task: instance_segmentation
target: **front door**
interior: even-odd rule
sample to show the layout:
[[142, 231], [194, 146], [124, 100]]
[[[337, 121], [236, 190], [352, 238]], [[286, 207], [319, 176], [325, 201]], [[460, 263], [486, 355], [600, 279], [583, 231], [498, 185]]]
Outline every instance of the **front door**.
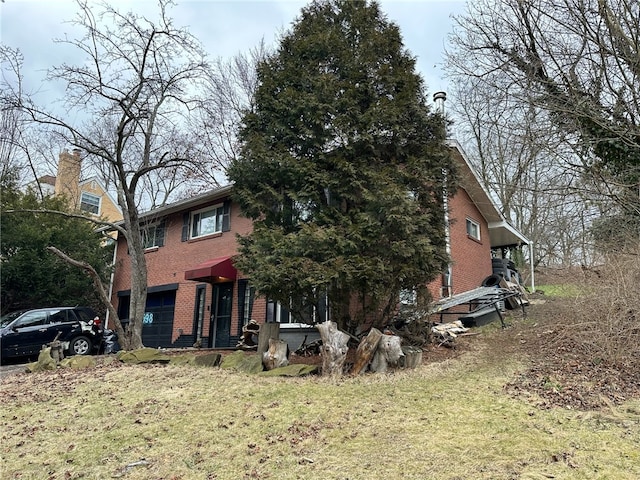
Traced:
[[212, 315], [211, 314], [210, 336], [209, 347], [216, 348], [221, 348], [230, 347], [231, 339], [231, 318], [232, 304], [233, 282], [225, 283], [213, 284]]

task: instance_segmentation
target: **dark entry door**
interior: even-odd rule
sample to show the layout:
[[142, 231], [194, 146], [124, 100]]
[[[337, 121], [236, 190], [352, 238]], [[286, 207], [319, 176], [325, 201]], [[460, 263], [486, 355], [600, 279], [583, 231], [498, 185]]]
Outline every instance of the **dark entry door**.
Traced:
[[231, 320], [232, 304], [233, 282], [225, 283], [213, 284], [213, 295], [212, 312], [210, 330], [213, 334], [210, 334], [210, 338], [214, 340], [213, 345], [211, 341], [209, 347], [221, 348], [230, 347], [231, 338]]

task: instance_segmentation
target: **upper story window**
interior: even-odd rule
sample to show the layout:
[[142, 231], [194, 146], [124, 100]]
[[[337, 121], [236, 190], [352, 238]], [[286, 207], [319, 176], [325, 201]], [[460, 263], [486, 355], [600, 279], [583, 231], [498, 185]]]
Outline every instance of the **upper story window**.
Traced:
[[466, 227], [467, 235], [472, 238], [478, 241], [482, 240], [481, 239], [480, 234], [480, 225], [476, 222], [472, 220], [467, 218], [466, 221]]
[[209, 235], [223, 232], [230, 231], [230, 219], [231, 203], [229, 199], [222, 203], [207, 207], [191, 212], [183, 211], [183, 219], [181, 241], [187, 241], [191, 239], [195, 239]]
[[222, 232], [223, 226], [224, 209], [222, 204], [221, 204], [191, 213], [190, 232], [190, 238], [195, 238], [215, 233]]
[[161, 223], [145, 227], [142, 232], [143, 234], [143, 244], [145, 249], [156, 247], [160, 247], [164, 245], [165, 222], [163, 220]]
[[82, 192], [81, 195], [80, 206], [80, 210], [83, 211], [98, 215], [100, 211], [100, 205], [101, 199], [99, 196], [86, 192]]

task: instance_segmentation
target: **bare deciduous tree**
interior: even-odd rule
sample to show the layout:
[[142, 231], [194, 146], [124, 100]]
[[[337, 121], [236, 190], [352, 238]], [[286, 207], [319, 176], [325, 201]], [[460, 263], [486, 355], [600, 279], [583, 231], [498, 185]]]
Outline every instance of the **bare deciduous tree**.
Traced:
[[585, 239], [585, 229], [590, 222], [575, 221], [573, 228], [566, 224], [566, 217], [575, 219], [587, 217], [593, 213], [586, 207], [586, 196], [581, 173], [568, 159], [574, 159], [575, 153], [564, 144], [565, 135], [554, 126], [545, 111], [530, 105], [521, 105], [504, 92], [486, 85], [479, 79], [456, 75], [453, 84], [452, 96], [456, 100], [450, 104], [457, 120], [456, 133], [460, 138], [483, 183], [498, 202], [505, 217], [534, 242], [534, 265], [551, 263], [570, 264], [586, 262], [591, 246]]
[[[510, 117], [514, 111], [519, 119], [533, 113], [537, 116], [535, 133], [547, 142], [547, 146], [529, 142], [532, 163], [521, 157], [516, 149], [508, 152], [532, 172], [543, 173], [543, 184], [520, 178], [522, 171], [510, 169], [507, 184], [520, 182], [523, 187], [537, 185], [536, 195], [542, 195], [552, 203], [544, 207], [544, 215], [555, 206], [557, 229], [568, 231], [563, 225], [562, 216], [575, 218], [572, 237], [585, 239], [581, 224], [588, 228], [591, 220], [584, 212], [597, 214], [606, 211], [614, 201], [621, 210], [635, 216], [640, 215], [638, 188], [640, 184], [640, 37], [640, 4], [634, 0], [481, 0], [469, 3], [468, 13], [458, 18], [448, 57], [448, 72], [472, 79], [473, 87], [482, 86], [484, 95], [499, 99], [496, 103]], [[574, 248], [568, 238], [547, 238], [559, 244], [556, 248], [569, 252]], [[496, 133], [501, 140], [512, 134], [512, 123], [503, 123]], [[499, 169], [494, 177], [505, 179]]]
[[202, 132], [207, 138], [202, 142], [210, 147], [210, 155], [219, 163], [227, 165], [232, 159], [237, 159], [239, 146], [236, 135], [243, 116], [247, 111], [252, 111], [254, 107], [254, 97], [258, 84], [256, 65], [267, 57], [268, 51], [263, 41], [258, 46], [246, 53], [240, 53], [230, 59], [217, 58], [208, 81], [208, 88], [211, 93], [208, 97], [203, 113], [204, 117], [203, 122], [209, 127]]
[[63, 81], [66, 87], [62, 111], [52, 111], [41, 107], [17, 89], [11, 91], [13, 104], [24, 112], [38, 125], [47, 127], [69, 146], [81, 149], [89, 163], [114, 185], [124, 219], [118, 230], [127, 240], [132, 269], [129, 325], [125, 333], [118, 318], [114, 319], [125, 349], [142, 347], [141, 336], [147, 289], [147, 274], [142, 231], [139, 220], [140, 210], [160, 198], [157, 190], [145, 190], [145, 186], [158, 185], [158, 179], [168, 179], [167, 188], [174, 188], [186, 179], [198, 179], [210, 185], [221, 166], [211, 162], [200, 136], [192, 134], [201, 128], [193, 122], [201, 116], [195, 114], [204, 104], [202, 95], [210, 74], [210, 68], [200, 45], [185, 29], [176, 28], [167, 14], [168, 0], [160, 0], [159, 5], [159, 18], [154, 22], [131, 13], [122, 13], [105, 2], [96, 7], [84, 1], [78, 1], [79, 11], [72, 23], [82, 28], [84, 36], [78, 39], [65, 39], [61, 41], [74, 47], [85, 57], [83, 63], [58, 65], [49, 72], [48, 81]]

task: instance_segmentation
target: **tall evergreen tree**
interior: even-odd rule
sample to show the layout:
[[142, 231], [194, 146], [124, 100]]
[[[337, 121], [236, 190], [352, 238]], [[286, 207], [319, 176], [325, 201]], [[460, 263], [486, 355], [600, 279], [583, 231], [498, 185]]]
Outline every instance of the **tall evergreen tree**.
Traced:
[[445, 143], [445, 120], [430, 110], [421, 77], [415, 71], [415, 60], [403, 46], [399, 28], [388, 20], [374, 1], [318, 0], [305, 7], [291, 31], [284, 35], [277, 50], [258, 66], [259, 81], [253, 110], [245, 115], [240, 135], [242, 144], [241, 157], [232, 163], [228, 172], [245, 215], [254, 220], [254, 232], [240, 239], [242, 253], [237, 260], [239, 269], [250, 276], [259, 293], [290, 307], [294, 316], [320, 304], [324, 295], [328, 297], [332, 320], [352, 331], [367, 319], [380, 327], [393, 313], [402, 289], [423, 290], [426, 283], [436, 277], [446, 265], [443, 191], [447, 175], [453, 177], [452, 167]]

